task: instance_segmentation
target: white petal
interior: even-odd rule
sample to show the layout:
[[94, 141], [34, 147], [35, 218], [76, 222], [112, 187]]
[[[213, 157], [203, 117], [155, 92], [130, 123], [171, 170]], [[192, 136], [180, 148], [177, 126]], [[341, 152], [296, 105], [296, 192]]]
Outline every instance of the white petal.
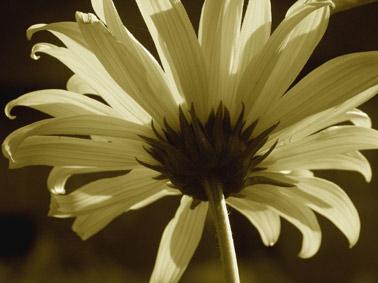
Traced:
[[111, 171], [115, 170], [120, 171], [125, 169], [121, 167], [113, 169], [115, 168], [87, 167], [54, 167], [50, 172], [47, 181], [47, 186], [49, 190], [53, 194], [66, 194], [65, 186], [68, 179], [72, 176], [78, 174], [82, 174], [100, 172]]
[[277, 213], [273, 211], [268, 207], [262, 204], [253, 201], [240, 198], [230, 197], [227, 200], [227, 204], [234, 208], [247, 218], [256, 228], [259, 232], [263, 243], [267, 246], [273, 246], [276, 242], [280, 234], [280, 219]]
[[142, 62], [148, 67], [145, 68], [149, 69], [154, 70], [159, 73], [159, 76], [163, 76], [166, 80], [166, 82], [170, 88], [171, 94], [174, 98], [177, 104], [180, 104], [184, 101], [177, 89], [172, 83], [163, 71], [159, 64], [149, 51], [141, 44], [123, 24], [121, 19], [118, 13], [112, 0], [92, 0], [92, 4], [96, 3], [97, 8], [95, 9], [96, 13], [103, 14], [104, 18], [103, 20], [112, 34], [114, 36], [120, 41], [124, 44], [133, 47], [135, 52]]
[[271, 23], [272, 19], [271, 14], [271, 5], [270, 0], [249, 0], [243, 21], [240, 36], [238, 40], [237, 58], [235, 66], [237, 66], [237, 72], [243, 73], [246, 66], [250, 63], [251, 59], [259, 53], [265, 45], [269, 38], [271, 30]]
[[72, 229], [84, 240], [85, 240], [97, 233], [108, 225], [112, 220], [131, 209], [137, 209], [134, 207], [143, 207], [163, 197], [170, 195], [170, 193], [164, 190], [161, 191], [150, 196], [147, 200], [149, 201], [148, 203], [144, 200], [139, 203], [137, 203], [132, 207], [125, 206], [125, 203], [122, 202], [108, 207], [103, 208], [87, 214], [78, 216], [75, 220], [73, 224]]
[[169, 187], [164, 188], [164, 189], [153, 195], [134, 205], [130, 207], [130, 210], [137, 210], [142, 208], [150, 204], [163, 197], [168, 196], [177, 196], [182, 194], [180, 191]]
[[361, 127], [371, 128], [371, 120], [367, 114], [362, 111], [358, 109], [350, 110], [346, 112], [340, 112], [338, 109], [342, 107], [335, 107], [313, 115], [304, 119], [289, 127], [275, 133], [270, 136], [271, 140], [264, 147], [268, 147], [272, 145], [277, 138], [282, 142], [294, 142], [319, 131], [327, 128], [333, 125], [345, 122], [351, 122], [355, 125]]
[[[77, 216], [72, 226], [72, 230], [83, 240], [85, 240], [91, 237], [103, 229], [112, 221], [117, 217], [126, 212], [127, 208], [124, 208], [123, 203], [119, 203], [108, 207], [102, 208], [93, 212], [83, 215]], [[59, 217], [60, 216], [52, 215], [49, 216]]]
[[93, 9], [98, 17], [99, 17], [99, 19], [105, 23], [106, 23], [104, 8], [105, 1], [103, 0], [91, 0], [91, 2]]
[[299, 256], [305, 258], [313, 256], [319, 249], [321, 241], [321, 233], [319, 225], [315, 215], [310, 209], [303, 205], [301, 201], [293, 196], [288, 194], [280, 187], [265, 185], [258, 185], [245, 189], [243, 192], [248, 199], [264, 204], [270, 207], [280, 215], [299, 229], [303, 236], [302, 247]]
[[231, 93], [231, 79], [233, 79], [231, 72], [232, 65], [236, 55], [236, 49], [240, 30], [243, 6], [243, 0], [206, 0], [203, 5], [201, 16], [199, 31], [199, 39], [204, 56], [204, 59], [207, 67], [209, 83], [209, 108], [216, 108], [221, 101], [228, 106]]
[[[378, 131], [368, 128], [353, 126], [334, 126], [305, 138], [289, 143], [279, 144], [275, 149], [260, 165], [264, 167], [268, 165], [271, 170], [275, 170], [284, 164], [288, 165], [307, 160], [312, 160], [321, 159], [330, 155], [347, 153], [358, 150], [373, 149], [378, 148]], [[277, 169], [281, 171], [286, 169]]]
[[9, 102], [5, 108], [5, 113], [9, 119], [17, 118], [11, 114], [12, 109], [17, 106], [25, 106], [33, 108], [52, 116], [57, 117], [62, 117], [86, 114], [94, 114], [110, 116], [115, 116], [117, 115], [115, 111], [106, 105], [95, 100], [76, 93], [59, 89], [44, 89], [46, 90], [33, 91], [25, 94]]
[[154, 283], [169, 282], [171, 283], [178, 282], [186, 268], [196, 249], [201, 238], [208, 207], [207, 203], [202, 202], [193, 209], [190, 208], [192, 202], [192, 198], [185, 196], [183, 196], [179, 207], [174, 217], [169, 223], [165, 229], [161, 240], [153, 272], [149, 282]]
[[118, 118], [100, 115], [78, 115], [76, 116], [72, 116], [59, 118], [47, 119], [33, 123], [18, 129], [13, 132], [4, 140], [3, 147], [5, 151], [12, 155], [17, 151], [17, 147], [26, 139], [31, 136], [56, 135], [74, 135], [89, 136], [94, 135], [106, 137], [113, 137], [142, 142], [142, 140], [139, 135], [148, 136], [154, 135], [149, 127], [134, 123]]
[[87, 184], [67, 195], [52, 195], [53, 209], [50, 213], [52, 216], [62, 214], [81, 215], [121, 203], [125, 211], [131, 207], [159, 192], [166, 188], [166, 180], [154, 180], [159, 173], [144, 167], [139, 167], [124, 175], [108, 178], [100, 179]]
[[266, 175], [273, 179], [283, 182], [291, 182], [295, 187], [285, 188], [280, 188], [281, 192], [299, 199], [299, 201], [303, 203], [315, 211], [327, 218], [339, 228], [342, 233], [346, 236], [351, 246], [352, 246], [357, 242], [360, 231], [360, 220], [356, 209], [351, 201], [344, 191], [337, 185], [330, 181], [312, 176], [308, 176], [297, 174], [293, 175], [292, 173], [287, 174], [267, 173]]
[[142, 160], [149, 163], [155, 162], [144, 150], [141, 142], [126, 140], [109, 143], [77, 138], [49, 136], [33, 136], [25, 140], [18, 148], [16, 152], [10, 153], [3, 149], [3, 153], [10, 161], [10, 168], [18, 168], [31, 165], [66, 166], [104, 167], [132, 169], [139, 165], [136, 159]]
[[[32, 58], [37, 59], [40, 57], [35, 54], [39, 52], [45, 53], [56, 58], [78, 75], [100, 95], [120, 116], [132, 121], [142, 123], [146, 123], [150, 121], [150, 116], [126, 93], [118, 85], [111, 77], [93, 53], [88, 50], [87, 45], [82, 36], [78, 27], [77, 23], [62, 23], [55, 23], [47, 25], [38, 25], [38, 27], [33, 26], [28, 29], [29, 36], [40, 30], [49, 30], [63, 42], [69, 49], [61, 48], [51, 44], [41, 43], [34, 46], [32, 52]], [[67, 29], [67, 25], [72, 26], [73, 24], [76, 26], [74, 32]]]
[[297, 184], [297, 188], [290, 188], [289, 190], [300, 198], [312, 209], [330, 220], [347, 238], [351, 247], [356, 243], [359, 237], [360, 229], [360, 219], [357, 211], [350, 199], [340, 187], [329, 181], [319, 178], [295, 178], [299, 181]]
[[168, 83], [171, 91], [171, 94], [174, 98], [177, 104], [180, 104], [184, 101], [177, 89], [172, 83], [166, 75], [161, 68], [159, 64], [156, 60], [146, 48], [141, 44], [139, 42], [125, 26], [124, 26], [112, 0], [92, 0], [92, 5], [96, 13], [107, 26], [112, 35], [124, 44], [133, 47], [137, 55], [146, 67], [156, 71], [162, 76], [166, 77], [166, 83]]
[[86, 41], [81, 37], [80, 31], [76, 22], [55, 22], [57, 23], [45, 24], [36, 24], [29, 27], [26, 32], [27, 38], [30, 40], [35, 33], [44, 30], [48, 30], [58, 37], [62, 42], [68, 46], [75, 45], [73, 44], [78, 44], [86, 48], [87, 46]]
[[[306, 63], [321, 39], [327, 27], [330, 13], [330, 7], [325, 7], [315, 11], [298, 24], [294, 30], [292, 31], [287, 39], [287, 44], [282, 50], [272, 71], [265, 80], [265, 84], [254, 104], [253, 108], [250, 112], [253, 120], [265, 113], [272, 103], [278, 100], [286, 91], [293, 82]], [[255, 116], [254, 111], [259, 111]]]
[[157, 1], [153, 0], [136, 0], [137, 4], [145, 21], [156, 47], [164, 69], [169, 77], [171, 82], [176, 84], [177, 88], [185, 99], [189, 106], [193, 102], [200, 117], [204, 119], [207, 114], [207, 97], [208, 93], [206, 73], [206, 69], [202, 53], [194, 30], [182, 4], [180, 0], [161, 0]]
[[70, 78], [67, 82], [66, 86], [67, 90], [73, 92], [81, 94], [89, 94], [98, 95], [97, 91], [95, 90], [88, 84], [79, 76], [75, 74], [70, 77]]
[[248, 111], [247, 121], [253, 121], [260, 117], [266, 110], [264, 109], [281, 96], [295, 78], [305, 63], [323, 34], [326, 26], [329, 13], [329, 1], [318, 2], [310, 1], [301, 7], [300, 11], [282, 22], [269, 39], [261, 53], [250, 62], [242, 76], [238, 89], [239, 100], [243, 101]]
[[316, 157], [306, 158], [299, 158], [295, 160], [287, 160], [287, 162], [283, 161], [278, 164], [274, 164], [271, 168], [273, 170], [298, 170], [302, 169], [321, 170], [346, 170], [355, 171], [359, 173], [364, 177], [367, 182], [370, 182], [372, 177], [372, 172], [371, 167], [368, 160], [360, 153], [357, 151], [355, 152], [351, 152], [336, 154], [329, 154]]
[[85, 14], [77, 12], [76, 16], [80, 29], [89, 46], [115, 81], [140, 105], [157, 121], [162, 123], [165, 116], [170, 123], [177, 122], [177, 105], [173, 98], [160, 68], [156, 65], [148, 64], [149, 61], [143, 61], [144, 57], [141, 57], [135, 47], [136, 45], [131, 42], [119, 42], [93, 14]]
[[279, 121], [278, 129], [287, 127], [307, 117], [332, 107], [340, 106], [340, 112], [345, 112], [358, 106], [375, 95], [378, 91], [378, 51], [367, 52], [350, 54], [338, 57], [320, 66], [309, 74], [292, 88], [287, 93], [283, 98], [269, 109], [264, 116], [264, 121], [258, 125], [259, 129], [263, 129]]

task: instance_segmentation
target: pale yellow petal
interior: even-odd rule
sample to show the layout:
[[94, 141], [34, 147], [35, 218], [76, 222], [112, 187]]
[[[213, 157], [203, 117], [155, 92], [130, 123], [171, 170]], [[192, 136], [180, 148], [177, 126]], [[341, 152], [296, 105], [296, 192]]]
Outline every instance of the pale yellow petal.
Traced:
[[8, 103], [5, 108], [5, 113], [9, 119], [15, 119], [16, 117], [10, 113], [15, 106], [23, 106], [30, 107], [45, 113], [54, 117], [63, 117], [86, 114], [93, 114], [111, 116], [117, 116], [117, 113], [112, 109], [106, 105], [95, 100], [76, 93], [60, 89], [45, 89], [27, 93], [9, 102]]
[[357, 211], [350, 199], [342, 189], [337, 185], [329, 181], [319, 178], [295, 178], [299, 181], [296, 188], [292, 190], [288, 189], [292, 193], [298, 196], [309, 207], [330, 220], [347, 238], [351, 248], [358, 240], [361, 226], [359, 216]]
[[242, 198], [228, 197], [227, 200], [227, 204], [229, 205], [245, 216], [258, 231], [264, 244], [267, 246], [273, 246], [279, 238], [281, 228], [280, 221], [278, 214], [263, 204]]
[[[114, 205], [97, 210], [87, 214], [77, 216], [73, 224], [72, 229], [84, 240], [89, 238], [103, 229], [112, 221], [117, 217], [121, 215], [129, 210], [134, 209], [138, 207], [143, 207], [149, 204], [158, 200], [163, 197], [171, 195], [169, 191], [163, 190], [151, 195], [146, 199], [138, 203], [135, 203], [132, 207], [124, 206], [128, 204], [122, 202]], [[142, 196], [146, 198], [146, 195]]]
[[221, 101], [228, 106], [232, 95], [232, 81], [234, 77], [231, 70], [237, 55], [237, 44], [240, 32], [243, 6], [243, 0], [206, 0], [203, 5], [200, 22], [199, 31], [199, 39], [203, 53], [208, 73], [209, 87], [208, 102], [209, 100], [209, 109], [216, 108]]
[[117, 138], [142, 142], [140, 135], [147, 136], [153, 136], [153, 133], [150, 127], [145, 126], [127, 121], [119, 118], [99, 115], [77, 115], [73, 116], [51, 119], [47, 119], [33, 123], [18, 129], [11, 133], [3, 142], [3, 148], [5, 152], [9, 152], [10, 157], [17, 151], [17, 147], [26, 139], [32, 136], [58, 135], [89, 136], [94, 135], [109, 138]]
[[271, 23], [272, 19], [271, 12], [271, 5], [270, 0], [249, 0], [244, 17], [237, 48], [237, 58], [234, 65], [235, 72], [240, 73], [244, 72], [246, 66], [250, 63], [251, 59], [257, 55], [262, 50], [269, 38], [271, 31]]
[[321, 241], [321, 231], [315, 214], [300, 201], [298, 199], [284, 193], [281, 187], [266, 185], [257, 185], [246, 189], [242, 192], [249, 199], [268, 206], [281, 216], [291, 223], [300, 230], [303, 236], [302, 247], [299, 256], [305, 258], [313, 256], [319, 249]]
[[145, 21], [156, 47], [164, 69], [173, 85], [174, 83], [186, 102], [190, 106], [192, 101], [196, 107], [196, 111], [203, 120], [206, 116], [208, 111], [207, 104], [208, 88], [206, 74], [206, 69], [202, 52], [196, 35], [189, 18], [180, 0], [136, 0], [137, 4]]
[[287, 127], [305, 118], [317, 113], [333, 107], [340, 107], [337, 111], [345, 112], [358, 106], [375, 95], [378, 91], [378, 52], [374, 51], [344, 55], [331, 60], [314, 70], [292, 88], [275, 104], [265, 113], [263, 121], [258, 126], [259, 131], [279, 121], [281, 122], [276, 130]]
[[358, 150], [371, 149], [378, 148], [378, 131], [369, 128], [353, 126], [335, 126], [290, 143], [279, 144], [271, 154], [262, 162], [261, 166], [264, 167], [268, 166], [273, 171], [284, 164], [290, 168], [295, 163], [326, 158], [330, 156], [347, 153]]
[[151, 163], [155, 162], [144, 150], [141, 142], [126, 140], [109, 143], [77, 138], [49, 136], [34, 136], [28, 138], [19, 146], [15, 152], [10, 153], [3, 149], [3, 153], [10, 161], [10, 168], [18, 168], [33, 165], [68, 166], [105, 167], [132, 169], [140, 165], [135, 158]]
[[81, 94], [86, 94], [99, 95], [96, 90], [92, 88], [89, 84], [78, 75], [75, 74], [71, 76], [67, 82], [66, 85], [67, 90], [73, 92]]
[[166, 118], [172, 124], [178, 123], [177, 118], [177, 106], [171, 94], [160, 69], [155, 65], [148, 64], [139, 54], [135, 48], [135, 44], [131, 42], [127, 45], [125, 41], [119, 42], [110, 32], [94, 15], [90, 14], [76, 13], [76, 17], [81, 31], [91, 49], [95, 54], [115, 81], [140, 105], [159, 123], [163, 124], [163, 118]]
[[123, 210], [124, 212], [133, 206], [151, 197], [166, 188], [166, 180], [156, 180], [154, 179], [159, 173], [144, 167], [139, 167], [123, 175], [115, 177], [100, 179], [87, 184], [66, 195], [52, 195], [52, 202], [54, 202], [53, 211], [50, 211], [50, 215], [60, 214], [81, 215], [96, 211], [122, 203]]
[[48, 176], [47, 182], [47, 186], [49, 190], [52, 194], [65, 194], [66, 192], [65, 188], [67, 180], [74, 175], [91, 173], [111, 171], [127, 171], [126, 169], [121, 167], [117, 168], [95, 167], [72, 166], [73, 167], [53, 167], [50, 172]]
[[[238, 97], [236, 101], [242, 101], [245, 105], [248, 111], [247, 116], [247, 121], [253, 121], [260, 117], [266, 110], [265, 108], [281, 96], [295, 78], [305, 63], [323, 34], [327, 23], [330, 1], [314, 2], [316, 1], [309, 1], [296, 13], [282, 22], [269, 39], [261, 53], [252, 60], [242, 75], [237, 92]], [[241, 105], [236, 105], [236, 107], [241, 107]], [[281, 72], [285, 73], [284, 77]]]
[[[88, 46], [79, 30], [77, 23], [68, 23], [63, 22], [44, 25], [33, 26], [28, 29], [29, 36], [40, 30], [47, 30], [51, 32], [57, 37], [66, 45], [68, 49], [58, 47], [51, 44], [41, 43], [34, 46], [32, 52], [32, 58], [39, 59], [38, 52], [45, 53], [56, 58], [78, 75], [106, 101], [120, 116], [132, 121], [142, 123], [149, 123], [150, 117], [111, 77], [93, 53], [88, 50]], [[66, 28], [68, 24], [70, 27], [75, 26], [74, 30]]]
[[153, 272], [149, 282], [154, 283], [168, 282], [173, 283], [178, 282], [190, 261], [196, 249], [201, 238], [208, 207], [207, 203], [202, 202], [193, 209], [191, 209], [192, 200], [193, 199], [187, 196], [183, 196], [179, 207], [173, 219], [169, 222], [164, 231], [160, 244]]

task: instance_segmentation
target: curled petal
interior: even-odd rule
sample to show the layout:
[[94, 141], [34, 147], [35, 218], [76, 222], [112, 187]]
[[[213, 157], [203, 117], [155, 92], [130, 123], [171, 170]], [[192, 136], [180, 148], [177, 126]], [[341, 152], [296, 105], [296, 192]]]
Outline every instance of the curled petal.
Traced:
[[18, 129], [10, 134], [4, 141], [3, 146], [3, 150], [7, 152], [11, 155], [17, 151], [17, 147], [26, 139], [32, 136], [38, 136], [57, 135], [62, 136], [66, 135], [83, 136], [92, 136], [92, 135], [138, 141], [142, 141], [139, 136], [142, 135], [147, 136], [152, 135], [152, 130], [148, 127], [127, 121], [123, 119], [108, 116], [96, 115], [77, 115], [75, 116], [63, 117], [59, 118], [47, 119], [33, 123]]
[[280, 228], [281, 228], [279, 215], [268, 207], [262, 204], [249, 200], [238, 198], [233, 197], [229, 197], [227, 200], [227, 204], [234, 208], [248, 219], [256, 228], [259, 232], [263, 243], [267, 246], [273, 246], [276, 242], [280, 234]]
[[162, 122], [162, 110], [168, 120], [173, 123], [177, 122], [175, 118], [177, 105], [173, 99], [162, 72], [158, 65], [148, 64], [149, 61], [142, 60], [146, 57], [140, 56], [135, 44], [129, 41], [127, 45], [124, 40], [121, 44], [100, 21], [92, 14], [85, 14], [77, 12], [76, 16], [80, 29], [91, 50], [101, 62], [113, 79], [141, 106], [157, 121]]
[[317, 160], [327, 158], [333, 155], [343, 154], [358, 150], [370, 149], [374, 149], [378, 147], [378, 131], [369, 128], [352, 126], [335, 126], [299, 140], [277, 146], [273, 152], [262, 162], [261, 166], [265, 167], [268, 166], [272, 170], [283, 170], [282, 165], [288, 166], [287, 171], [291, 166], [300, 162], [307, 162], [311, 160]]
[[23, 95], [9, 102], [5, 108], [5, 113], [9, 119], [17, 118], [11, 114], [12, 109], [17, 106], [25, 106], [30, 107], [45, 113], [54, 117], [62, 117], [85, 114], [94, 114], [110, 116], [117, 116], [117, 113], [112, 109], [106, 105], [97, 101], [73, 92], [57, 89], [46, 89], [44, 90], [34, 91]]
[[124, 211], [136, 204], [143, 201], [166, 188], [166, 181], [153, 179], [157, 174], [156, 172], [146, 168], [139, 167], [126, 174], [116, 177], [100, 179], [87, 184], [67, 195], [52, 195], [53, 209], [50, 213], [51, 215], [68, 214], [75, 216], [84, 214], [122, 203]]
[[67, 137], [45, 136], [32, 136], [27, 139], [17, 148], [16, 152], [8, 152], [3, 148], [3, 153], [10, 161], [10, 168], [18, 168], [33, 165], [62, 166], [106, 167], [132, 169], [139, 166], [136, 158], [150, 163], [154, 162], [148, 154], [144, 150], [140, 142], [129, 140], [107, 142], [76, 138]]
[[295, 188], [292, 192], [304, 201], [307, 206], [327, 218], [345, 235], [349, 242], [351, 248], [358, 240], [361, 226], [359, 216], [357, 211], [350, 199], [342, 189], [332, 182], [319, 178], [297, 178], [298, 181], [296, 190]]
[[319, 249], [321, 241], [321, 233], [319, 225], [315, 215], [309, 208], [302, 204], [302, 201], [292, 195], [288, 195], [284, 189], [280, 187], [265, 185], [258, 185], [248, 188], [243, 191], [247, 199], [263, 204], [268, 206], [281, 216], [298, 228], [301, 232], [303, 236], [302, 247], [299, 256], [305, 258], [313, 256]]

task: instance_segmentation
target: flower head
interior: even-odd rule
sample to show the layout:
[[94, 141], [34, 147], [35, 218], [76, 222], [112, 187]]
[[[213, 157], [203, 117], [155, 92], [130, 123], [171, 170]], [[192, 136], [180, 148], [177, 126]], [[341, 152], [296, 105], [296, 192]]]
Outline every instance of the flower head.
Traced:
[[[318, 251], [321, 240], [321, 232], [314, 210], [334, 223], [347, 238], [351, 246], [358, 240], [360, 225], [358, 214], [350, 199], [338, 185], [314, 175], [311, 170], [322, 169], [354, 170], [361, 173], [368, 182], [372, 178], [369, 163], [358, 150], [378, 148], [378, 132], [372, 129], [368, 115], [355, 108], [378, 93], [378, 51], [351, 54], [338, 57], [320, 66], [295, 85], [290, 87], [326, 30], [333, 2], [324, 0], [297, 1], [289, 10], [283, 21], [271, 35], [270, 0], [249, 1], [243, 16], [243, 0], [205, 0], [197, 36], [180, 0], [140, 0], [136, 1], [156, 46], [161, 64], [136, 40], [123, 24], [111, 0], [91, 0], [96, 14], [76, 13], [76, 21], [34, 25], [28, 29], [28, 37], [41, 30], [49, 30], [64, 43], [65, 48], [43, 42], [33, 46], [32, 57], [38, 60], [40, 52], [59, 59], [75, 73], [67, 82], [67, 90], [51, 89], [28, 93], [10, 102], [5, 113], [12, 119], [11, 108], [21, 105], [34, 108], [53, 117], [23, 127], [10, 134], [3, 143], [3, 153], [9, 159], [11, 168], [33, 165], [53, 165], [48, 181], [51, 197], [50, 215], [56, 217], [75, 217], [73, 228], [84, 240], [101, 230], [115, 218], [129, 210], [138, 209], [168, 195], [182, 195], [179, 208], [163, 233], [151, 282], [176, 282], [185, 270], [200, 240], [208, 208], [208, 197], [203, 185], [210, 180], [221, 186], [228, 205], [243, 214], [257, 229], [265, 245], [272, 245], [278, 240], [281, 216], [297, 227], [304, 234], [300, 257], [310, 257]], [[67, 195], [64, 188], [67, 179], [76, 174], [125, 170], [123, 175], [91, 182]]]

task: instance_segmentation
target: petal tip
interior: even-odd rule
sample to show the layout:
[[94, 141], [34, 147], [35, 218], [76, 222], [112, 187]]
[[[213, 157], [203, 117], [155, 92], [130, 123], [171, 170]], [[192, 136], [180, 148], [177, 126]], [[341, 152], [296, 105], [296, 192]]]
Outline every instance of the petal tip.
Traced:
[[37, 32], [43, 29], [44, 29], [44, 27], [48, 24], [41, 23], [39, 24], [35, 24], [29, 27], [26, 31], [26, 36], [28, 40], [31, 40], [32, 36]]
[[98, 18], [95, 15], [91, 13], [85, 13], [78, 11], [76, 11], [75, 16], [77, 22], [84, 24], [91, 24], [99, 22]]

